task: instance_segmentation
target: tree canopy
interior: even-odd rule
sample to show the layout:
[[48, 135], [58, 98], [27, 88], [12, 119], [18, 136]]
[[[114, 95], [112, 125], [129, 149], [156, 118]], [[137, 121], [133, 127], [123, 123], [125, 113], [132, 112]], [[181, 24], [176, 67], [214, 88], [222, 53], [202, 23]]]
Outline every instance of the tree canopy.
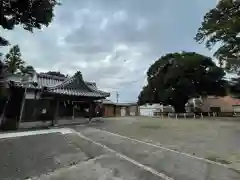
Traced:
[[22, 59], [21, 54], [20, 47], [18, 45], [14, 45], [5, 56], [4, 63], [6, 67], [6, 70], [8, 73], [26, 75], [33, 75], [35, 71], [34, 67], [29, 65], [24, 65], [26, 64], [24, 60]]
[[29, 75], [33, 75], [35, 71], [34, 67], [29, 65], [25, 66], [24, 65], [21, 69], [21, 74], [24, 75], [28, 74]]
[[[57, 0], [5, 0], [1, 0], [0, 5], [0, 26], [5, 29], [10, 30], [15, 29], [13, 28], [17, 25], [22, 25], [23, 28], [31, 32], [32, 32], [34, 28], [40, 29], [43, 26], [48, 26], [51, 22], [54, 16], [53, 11], [54, 7], [58, 4]], [[7, 45], [8, 41], [2, 37], [0, 37], [0, 45]]]
[[205, 14], [204, 19], [195, 37], [195, 40], [200, 43], [205, 43], [206, 47], [210, 49], [214, 47], [218, 47], [214, 55], [216, 57], [219, 59], [220, 64], [226, 65], [226, 70], [233, 72], [239, 72], [240, 64], [240, 23], [240, 1], [234, 0], [220, 0], [215, 8], [211, 9], [210, 11]]
[[221, 96], [225, 95], [225, 81], [223, 78], [225, 74], [223, 69], [215, 65], [211, 58], [192, 52], [183, 52], [181, 53], [171, 53], [163, 56], [150, 66], [147, 73], [148, 84], [143, 88], [138, 98], [139, 104], [152, 103], [158, 103], [166, 105], [172, 105], [175, 109], [176, 112], [185, 112], [185, 105], [189, 99], [200, 96], [215, 95]]
[[25, 64], [26, 63], [22, 60], [21, 55], [20, 49], [18, 45], [13, 46], [10, 50], [9, 53], [7, 53], [5, 57], [4, 62], [7, 68], [7, 72], [11, 73], [15, 74], [13, 73], [21, 72], [21, 71], [23, 68]]
[[5, 80], [5, 68], [3, 63], [2, 62], [1, 60], [0, 62], [0, 100], [3, 96], [4, 97], [6, 89], [5, 90], [6, 85]]
[[236, 78], [231, 78], [231, 79], [228, 83], [228, 88], [229, 94], [230, 94], [235, 97], [238, 98], [240, 98], [240, 78], [238, 77], [234, 77]]

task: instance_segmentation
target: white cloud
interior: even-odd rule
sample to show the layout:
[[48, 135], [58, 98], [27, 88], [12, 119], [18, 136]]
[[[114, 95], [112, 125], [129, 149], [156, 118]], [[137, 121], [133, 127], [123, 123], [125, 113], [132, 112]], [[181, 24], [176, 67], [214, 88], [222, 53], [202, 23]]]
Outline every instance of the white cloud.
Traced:
[[[112, 98], [115, 99], [116, 92], [120, 92], [120, 101], [135, 101], [140, 91], [146, 80], [145, 74], [149, 66], [158, 58], [165, 53], [182, 50], [193, 51], [204, 53], [209, 53], [203, 47], [194, 42], [193, 37], [201, 21], [204, 14], [208, 8], [216, 4], [208, 1], [199, 3], [199, 0], [186, 1], [158, 0], [147, 1], [131, 0], [112, 1], [106, 0], [68, 0], [62, 2], [62, 5], [56, 8], [54, 21], [49, 27], [42, 30], [36, 30], [33, 34], [18, 28], [13, 31], [2, 31], [4, 36], [9, 39], [12, 44], [19, 44], [22, 51], [23, 57], [29, 64], [31, 64], [39, 71], [57, 70], [71, 75], [78, 70], [82, 71], [84, 78], [91, 81], [96, 81], [100, 88], [112, 92]], [[3, 48], [1, 51], [6, 52], [9, 48]]]

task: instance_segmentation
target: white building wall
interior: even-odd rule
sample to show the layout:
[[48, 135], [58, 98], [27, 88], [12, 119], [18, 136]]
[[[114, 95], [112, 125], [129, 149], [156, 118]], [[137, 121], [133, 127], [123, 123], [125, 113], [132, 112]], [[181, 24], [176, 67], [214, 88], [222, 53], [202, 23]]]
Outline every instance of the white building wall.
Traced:
[[[35, 93], [33, 92], [27, 92], [25, 98], [26, 99], [35, 99]], [[39, 99], [40, 96], [38, 92], [36, 95], [36, 99]]]
[[147, 105], [143, 105], [139, 107], [139, 110], [140, 116], [147, 116], [152, 117], [154, 116], [154, 112], [173, 112], [173, 108], [170, 106], [165, 106], [158, 104], [152, 104], [154, 105], [145, 104]]

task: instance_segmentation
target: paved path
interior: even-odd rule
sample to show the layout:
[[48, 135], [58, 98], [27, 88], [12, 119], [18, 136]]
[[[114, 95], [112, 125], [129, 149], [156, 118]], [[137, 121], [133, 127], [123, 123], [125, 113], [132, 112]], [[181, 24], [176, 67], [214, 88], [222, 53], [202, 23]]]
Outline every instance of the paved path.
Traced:
[[14, 133], [15, 136], [10, 136], [13, 134], [1, 134], [0, 143], [0, 180], [8, 180], [23, 179], [34, 176], [38, 176], [44, 173], [48, 173], [72, 164], [77, 163], [84, 161], [89, 158], [84, 153], [72, 143], [68, 140], [60, 133], [46, 133], [46, 130], [45, 133], [36, 135], [26, 135], [26, 132], [23, 132], [24, 136], [18, 136], [22, 133]]
[[53, 129], [55, 130], [47, 130], [28, 132], [4, 134], [0, 134], [0, 180], [21, 180], [25, 179], [38, 180], [99, 180], [161, 180], [173, 180], [160, 173], [156, 172], [150, 168], [134, 162], [123, 156], [99, 145], [91, 140], [69, 129], [65, 130]]
[[8, 134], [0, 134], [0, 180], [21, 180], [25, 179], [38, 180], [122, 180], [214, 180], [239, 180], [240, 176], [239, 172], [227, 168], [223, 165], [213, 163], [191, 156], [185, 154], [149, 144], [125, 137], [114, 134], [91, 127], [81, 126], [76, 126], [75, 130], [71, 129], [58, 129]]
[[144, 165], [152, 168], [159, 172], [163, 173], [167, 176], [177, 180], [235, 180], [240, 179], [240, 173], [234, 170], [232, 170], [223, 165], [222, 165], [199, 158], [175, 151], [170, 150], [163, 147], [158, 147], [142, 142], [129, 139], [131, 138], [116, 135], [94, 128], [89, 128], [82, 126], [75, 129], [85, 136], [114, 150], [115, 151], [125, 155], [130, 158], [139, 162]]

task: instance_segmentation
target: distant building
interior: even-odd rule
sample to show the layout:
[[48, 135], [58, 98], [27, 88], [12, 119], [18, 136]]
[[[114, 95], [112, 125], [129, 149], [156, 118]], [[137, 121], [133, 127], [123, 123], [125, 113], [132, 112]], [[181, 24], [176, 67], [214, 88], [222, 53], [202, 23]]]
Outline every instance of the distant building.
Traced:
[[103, 114], [104, 117], [116, 117], [133, 116], [137, 116], [139, 113], [138, 107], [137, 103], [114, 103], [114, 102], [110, 100], [105, 99], [100, 102], [102, 105], [104, 113]]
[[203, 103], [201, 108], [203, 112], [233, 112], [240, 113], [240, 99], [235, 98], [230, 96], [219, 97], [213, 96], [208, 96], [207, 98], [203, 99]]
[[197, 110], [203, 112], [214, 112], [218, 114], [216, 115], [224, 114], [228, 113], [229, 115], [234, 114], [239, 114], [240, 112], [240, 99], [238, 98], [233, 97], [229, 95], [227, 96], [222, 97], [214, 96], [208, 96], [204, 98], [196, 98], [192, 99], [188, 102], [186, 107], [187, 111], [188, 112], [192, 112]]
[[141, 116], [155, 116], [159, 113], [167, 113], [174, 112], [174, 108], [173, 107], [169, 105], [170, 106], [165, 106], [158, 104], [146, 104], [144, 105], [143, 105], [139, 107], [139, 111]]

